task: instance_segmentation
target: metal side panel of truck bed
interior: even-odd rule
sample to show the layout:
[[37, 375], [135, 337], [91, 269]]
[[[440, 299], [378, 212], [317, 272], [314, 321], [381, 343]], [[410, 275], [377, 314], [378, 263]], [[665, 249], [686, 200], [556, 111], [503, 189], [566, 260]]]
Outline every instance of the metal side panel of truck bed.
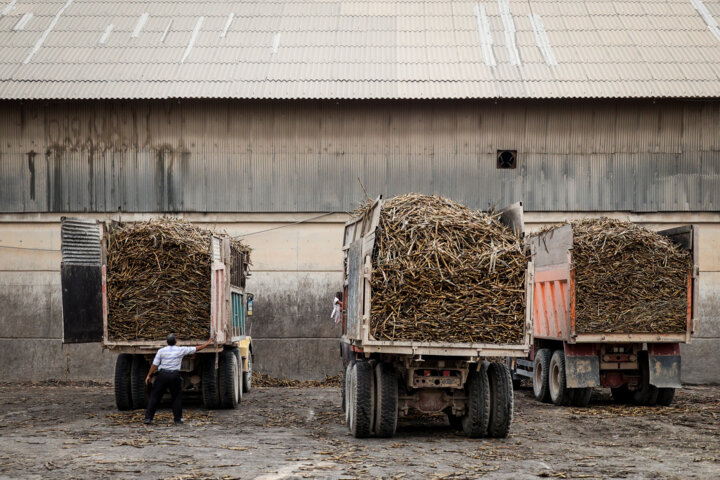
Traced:
[[[461, 343], [445, 342], [395, 341], [377, 340], [370, 335], [370, 312], [373, 293], [371, 287], [372, 267], [371, 258], [375, 242], [375, 233], [379, 224], [380, 214], [383, 204], [382, 197], [378, 197], [364, 216], [346, 222], [344, 235], [346, 311], [342, 340], [367, 353], [383, 353], [388, 354], [471, 357], [504, 356], [520, 357], [526, 355], [529, 349], [533, 310], [532, 306], [533, 264], [529, 263], [526, 277], [526, 307], [523, 343], [513, 344]], [[518, 202], [500, 211], [500, 220], [519, 234], [523, 234], [523, 216], [522, 203]]]

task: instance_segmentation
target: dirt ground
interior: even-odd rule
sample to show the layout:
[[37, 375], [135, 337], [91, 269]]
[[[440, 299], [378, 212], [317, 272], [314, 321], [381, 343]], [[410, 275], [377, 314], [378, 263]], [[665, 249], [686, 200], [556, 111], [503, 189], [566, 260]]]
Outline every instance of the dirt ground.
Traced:
[[85, 478], [264, 479], [307, 478], [470, 479], [479, 477], [516, 479], [543, 478], [651, 478], [655, 479], [720, 478], [720, 387], [689, 387], [679, 392], [671, 408], [618, 406], [611, 402], [608, 391], [598, 389], [588, 409], [560, 408], [535, 402], [529, 389], [520, 389], [515, 396], [515, 418], [509, 438], [469, 440], [449, 427], [444, 417], [427, 417], [402, 420], [395, 439], [353, 439], [344, 427], [338, 388], [257, 388], [245, 396], [238, 410], [205, 412], [198, 403], [186, 405], [186, 425], [174, 427], [167, 405], [159, 412], [154, 426], [141, 425], [142, 411], [117, 413], [111, 386], [0, 384], [0, 478]]

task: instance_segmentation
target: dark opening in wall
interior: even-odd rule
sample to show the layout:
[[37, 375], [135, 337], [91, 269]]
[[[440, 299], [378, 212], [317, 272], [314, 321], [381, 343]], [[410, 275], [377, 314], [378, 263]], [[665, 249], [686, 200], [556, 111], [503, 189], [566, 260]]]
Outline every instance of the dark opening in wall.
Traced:
[[515, 169], [517, 166], [517, 150], [497, 150], [497, 169]]

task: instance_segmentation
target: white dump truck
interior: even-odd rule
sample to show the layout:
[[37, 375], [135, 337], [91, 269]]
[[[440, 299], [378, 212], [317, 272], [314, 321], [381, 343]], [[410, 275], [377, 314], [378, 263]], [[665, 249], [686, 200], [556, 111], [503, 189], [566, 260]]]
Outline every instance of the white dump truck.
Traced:
[[[354, 437], [391, 437], [395, 433], [399, 415], [406, 415], [411, 408], [424, 412], [446, 412], [451, 426], [463, 430], [470, 437], [504, 437], [509, 433], [513, 412], [513, 390], [510, 372], [503, 359], [509, 357], [525, 357], [528, 353], [531, 331], [532, 295], [527, 295], [523, 338], [518, 344], [493, 344], [378, 340], [371, 336], [370, 315], [373, 298], [384, 293], [371, 291], [371, 280], [373, 273], [372, 256], [383, 200], [378, 198], [366, 214], [346, 222], [344, 236], [344, 296], [345, 310], [342, 323], [341, 354], [345, 368], [342, 393], [347, 425]], [[501, 211], [500, 220], [518, 234], [523, 232], [523, 210], [520, 202]], [[529, 263], [524, 285], [532, 285], [533, 265]]]

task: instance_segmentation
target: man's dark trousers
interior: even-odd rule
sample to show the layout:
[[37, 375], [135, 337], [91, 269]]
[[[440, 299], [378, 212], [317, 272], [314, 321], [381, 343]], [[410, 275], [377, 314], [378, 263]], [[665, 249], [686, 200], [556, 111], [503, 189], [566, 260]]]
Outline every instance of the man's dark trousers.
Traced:
[[145, 416], [146, 420], [152, 420], [160, 402], [168, 387], [172, 397], [172, 408], [175, 422], [181, 421], [182, 415], [182, 405], [181, 401], [182, 379], [180, 372], [170, 372], [160, 370], [157, 375], [154, 382]]

